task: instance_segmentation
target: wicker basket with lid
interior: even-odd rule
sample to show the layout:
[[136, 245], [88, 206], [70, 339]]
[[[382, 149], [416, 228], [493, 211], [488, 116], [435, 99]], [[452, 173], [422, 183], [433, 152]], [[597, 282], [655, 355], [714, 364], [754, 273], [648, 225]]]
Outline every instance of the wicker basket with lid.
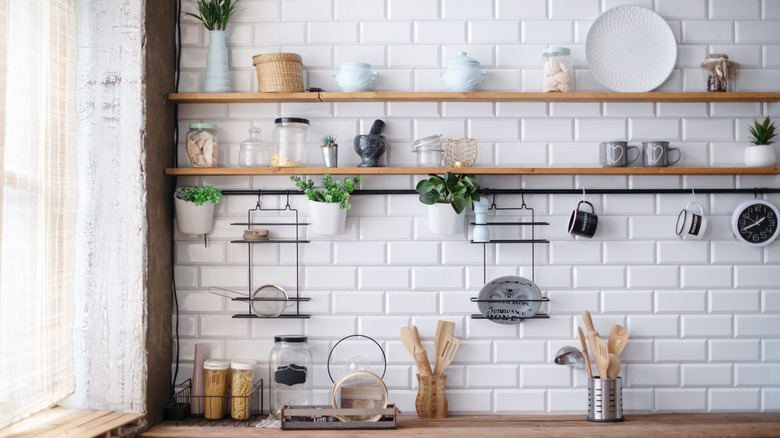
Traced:
[[304, 92], [302, 64], [302, 59], [300, 55], [293, 53], [271, 53], [269, 54], [262, 54], [253, 56], [253, 64], [256, 68], [258, 80], [258, 92]]

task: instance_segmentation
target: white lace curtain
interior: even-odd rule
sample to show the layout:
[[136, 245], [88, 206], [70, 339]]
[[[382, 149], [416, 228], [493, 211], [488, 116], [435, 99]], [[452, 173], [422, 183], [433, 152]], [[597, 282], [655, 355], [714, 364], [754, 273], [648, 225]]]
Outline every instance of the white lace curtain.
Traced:
[[74, 389], [73, 362], [73, 306], [72, 302], [74, 251], [74, 234], [78, 193], [75, 157], [77, 34], [76, 17], [76, 0], [1, 0], [0, 5], [0, 187], [0, 383], [0, 428], [53, 405], [67, 397]]

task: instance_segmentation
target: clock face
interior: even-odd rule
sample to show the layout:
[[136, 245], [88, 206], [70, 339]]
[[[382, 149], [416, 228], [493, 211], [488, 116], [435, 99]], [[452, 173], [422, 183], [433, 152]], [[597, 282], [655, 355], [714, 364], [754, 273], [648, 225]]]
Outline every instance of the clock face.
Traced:
[[732, 217], [732, 228], [737, 238], [748, 244], [756, 246], [763, 246], [768, 244], [774, 240], [778, 234], [778, 209], [768, 202], [756, 200], [751, 200], [740, 204], [735, 211]]

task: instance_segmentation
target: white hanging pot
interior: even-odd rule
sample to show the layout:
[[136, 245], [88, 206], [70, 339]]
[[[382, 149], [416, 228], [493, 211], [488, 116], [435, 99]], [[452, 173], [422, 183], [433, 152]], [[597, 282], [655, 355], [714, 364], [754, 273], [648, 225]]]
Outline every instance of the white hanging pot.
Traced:
[[311, 231], [316, 234], [321, 235], [335, 235], [343, 233], [345, 229], [347, 210], [340, 209], [339, 203], [326, 203], [309, 200], [309, 214], [311, 222]]
[[450, 203], [436, 203], [428, 206], [428, 221], [429, 229], [433, 234], [451, 235], [459, 233], [462, 229], [465, 221], [465, 210], [459, 214], [455, 212]]
[[773, 145], [751, 145], [746, 147], [744, 156], [745, 166], [748, 167], [760, 167], [773, 166], [776, 161], [776, 153]]
[[182, 200], [174, 196], [175, 204], [175, 213], [178, 230], [185, 234], [189, 234], [200, 235], [209, 233], [212, 227], [215, 204], [210, 202], [204, 202], [202, 205], [198, 206], [193, 202]]

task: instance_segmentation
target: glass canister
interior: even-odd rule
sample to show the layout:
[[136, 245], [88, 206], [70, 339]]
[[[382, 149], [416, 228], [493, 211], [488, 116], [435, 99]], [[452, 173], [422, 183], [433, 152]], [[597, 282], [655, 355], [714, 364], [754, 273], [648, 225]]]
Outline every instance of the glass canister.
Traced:
[[707, 54], [704, 61], [700, 66], [706, 82], [706, 88], [708, 92], [726, 92], [735, 90], [734, 84], [739, 72], [740, 64], [734, 61], [730, 61], [728, 55], [722, 54]]
[[186, 138], [186, 148], [192, 167], [201, 168], [216, 167], [218, 155], [217, 130], [217, 125], [208, 123], [190, 123]]
[[559, 47], [550, 47], [543, 50], [542, 55], [543, 81], [543, 92], [567, 92], [574, 91], [574, 71], [572, 67], [571, 53], [569, 48]]
[[204, 407], [205, 405], [204, 415], [206, 419], [221, 419], [224, 412], [224, 402], [227, 395], [226, 389], [227, 385], [228, 370], [230, 366], [230, 362], [222, 359], [209, 359], [204, 362], [204, 392], [205, 398]]
[[417, 167], [440, 167], [442, 162], [442, 156], [443, 150], [441, 140], [442, 133], [418, 139], [412, 144], [412, 152], [417, 154]]
[[308, 344], [308, 336], [294, 335], [274, 336], [274, 346], [269, 355], [270, 404], [271, 412], [275, 417], [279, 418], [281, 408], [287, 405], [309, 405], [313, 404], [312, 381], [312, 356]]
[[276, 149], [271, 158], [271, 167], [301, 167], [304, 157], [305, 146], [310, 120], [301, 118], [276, 118], [273, 136]]
[[239, 167], [269, 167], [271, 163], [272, 145], [262, 140], [260, 136], [261, 130], [255, 126], [249, 129], [250, 137], [240, 143], [239, 158]]
[[250, 397], [252, 390], [254, 371], [256, 366], [256, 362], [252, 360], [232, 360], [230, 364], [231, 372], [231, 417], [236, 420], [247, 420], [250, 415]]

